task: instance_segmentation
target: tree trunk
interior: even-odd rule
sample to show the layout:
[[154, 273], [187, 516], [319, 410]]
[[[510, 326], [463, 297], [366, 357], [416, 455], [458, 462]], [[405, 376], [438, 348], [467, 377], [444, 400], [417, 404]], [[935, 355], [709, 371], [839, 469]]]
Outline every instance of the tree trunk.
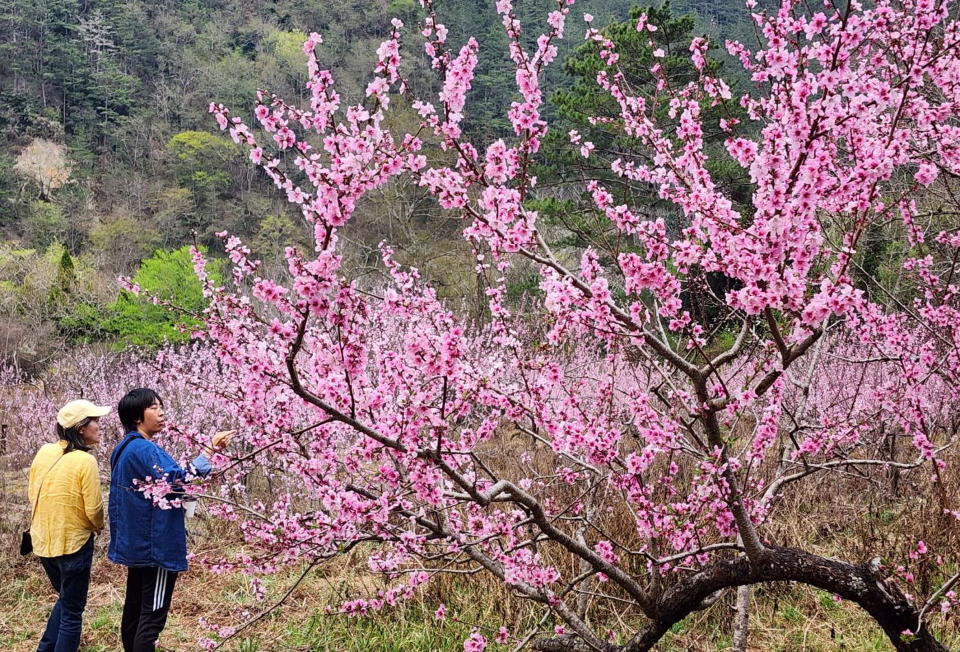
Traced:
[[[793, 581], [817, 587], [854, 602], [869, 613], [886, 634], [898, 652], [947, 652], [947, 648], [936, 640], [924, 624], [917, 632], [919, 612], [896, 587], [885, 583], [877, 574], [877, 564], [873, 561], [858, 565], [826, 558], [789, 548], [768, 547], [763, 559], [753, 567], [745, 557], [720, 561], [691, 576], [686, 577], [669, 589], [660, 602], [658, 617], [648, 625], [624, 648], [624, 652], [644, 652], [651, 649], [673, 624], [687, 616], [707, 595], [724, 588], [773, 581]], [[907, 630], [914, 633], [908, 637], [901, 636]]]
[[749, 585], [743, 585], [738, 587], [736, 595], [736, 613], [734, 621], [734, 627], [732, 645], [732, 652], [747, 652], [747, 648], [749, 628], [749, 606], [751, 593], [751, 589]]
[[[696, 573], [685, 577], [668, 589], [658, 602], [656, 616], [626, 646], [608, 646], [610, 652], [645, 652], [652, 649], [672, 626], [700, 607], [709, 596], [723, 589], [773, 581], [792, 581], [820, 588], [857, 604], [867, 612], [883, 630], [898, 652], [947, 652], [947, 648], [938, 641], [924, 624], [918, 628], [919, 612], [896, 587], [883, 581], [878, 572], [879, 561], [875, 560], [858, 565], [818, 556], [790, 548], [767, 547], [761, 560], [753, 564], [744, 556], [716, 562]], [[533, 646], [536, 650], [571, 651], [585, 649], [572, 638], [563, 637], [536, 641]], [[902, 636], [905, 631], [911, 632], [910, 636]]]

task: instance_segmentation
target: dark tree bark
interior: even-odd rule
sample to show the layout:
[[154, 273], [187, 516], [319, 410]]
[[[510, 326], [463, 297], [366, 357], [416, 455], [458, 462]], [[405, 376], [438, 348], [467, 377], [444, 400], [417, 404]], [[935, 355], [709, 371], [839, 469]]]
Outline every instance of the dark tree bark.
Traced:
[[[608, 646], [604, 652], [645, 652], [652, 649], [672, 626], [700, 607], [713, 593], [728, 588], [775, 581], [793, 581], [819, 588], [856, 603], [867, 612], [883, 630], [898, 652], [947, 652], [947, 648], [938, 641], [924, 624], [918, 630], [919, 612], [896, 587], [884, 582], [878, 573], [877, 562], [873, 561], [855, 565], [789, 548], [767, 547], [761, 559], [753, 564], [744, 556], [716, 562], [696, 573], [683, 578], [665, 592], [657, 603], [655, 617], [625, 646]], [[587, 648], [570, 637], [537, 640], [532, 647], [545, 652], [578, 652]], [[902, 637], [905, 630], [913, 632], [912, 636]]]

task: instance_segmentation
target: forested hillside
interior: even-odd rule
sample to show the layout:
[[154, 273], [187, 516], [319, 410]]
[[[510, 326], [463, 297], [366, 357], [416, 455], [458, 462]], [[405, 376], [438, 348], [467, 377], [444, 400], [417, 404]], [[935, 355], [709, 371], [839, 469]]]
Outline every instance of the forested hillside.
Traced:
[[[17, 351], [18, 363], [40, 363], [52, 352], [75, 341], [129, 341], [130, 321], [154, 319], [127, 297], [118, 297], [117, 275], [132, 274], [157, 250], [170, 252], [196, 241], [217, 251], [216, 231], [227, 230], [244, 238], [265, 261], [279, 264], [284, 246], [304, 242], [302, 221], [232, 142], [219, 133], [206, 109], [212, 100], [249, 112], [258, 87], [289, 98], [303, 98], [306, 69], [302, 43], [311, 30], [324, 34], [321, 57], [337, 77], [340, 88], [358, 98], [377, 44], [388, 32], [390, 17], [397, 16], [412, 24], [421, 10], [415, 0], [241, 1], [6, 0], [0, 12], [0, 344], [7, 359]], [[394, 188], [379, 202], [367, 202], [364, 221], [351, 232], [358, 257], [384, 237], [417, 259], [450, 295], [470, 293], [476, 288], [453, 272], [445, 234], [458, 231], [456, 223], [439, 223], [424, 195], [414, 188]], [[491, 0], [446, 0], [437, 6], [456, 46], [474, 33], [482, 45], [465, 127], [476, 136], [507, 130], [505, 111], [516, 90], [503, 34]], [[695, 13], [697, 32], [744, 34], [745, 9], [736, 0], [720, 4], [687, 0], [673, 7], [674, 14]], [[588, 0], [577, 5], [577, 13], [592, 12], [598, 26], [627, 18], [632, 0]], [[184, 296], [184, 286], [162, 287], [186, 255], [163, 254], [150, 262], [156, 291]], [[545, 86], [560, 96], [577, 81], [570, 67], [552, 66]], [[549, 7], [547, 1], [529, 0], [518, 7], [534, 36]], [[572, 19], [560, 58], [582, 41], [584, 24]], [[425, 92], [434, 82], [420, 67], [410, 82]], [[413, 57], [422, 56], [415, 31], [405, 45]], [[152, 335], [178, 336], [165, 326], [137, 343], [148, 343]], [[397, 112], [415, 123], [414, 111]], [[561, 161], [545, 160], [548, 168]]]

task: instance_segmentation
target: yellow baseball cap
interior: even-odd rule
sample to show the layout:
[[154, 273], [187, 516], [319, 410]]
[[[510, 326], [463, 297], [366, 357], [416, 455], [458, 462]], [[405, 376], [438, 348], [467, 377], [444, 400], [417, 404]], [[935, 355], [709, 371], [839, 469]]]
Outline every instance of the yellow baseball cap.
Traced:
[[60, 426], [66, 429], [74, 427], [85, 419], [93, 417], [101, 417], [109, 413], [112, 408], [105, 406], [99, 406], [87, 400], [80, 399], [68, 402], [57, 412], [57, 421]]

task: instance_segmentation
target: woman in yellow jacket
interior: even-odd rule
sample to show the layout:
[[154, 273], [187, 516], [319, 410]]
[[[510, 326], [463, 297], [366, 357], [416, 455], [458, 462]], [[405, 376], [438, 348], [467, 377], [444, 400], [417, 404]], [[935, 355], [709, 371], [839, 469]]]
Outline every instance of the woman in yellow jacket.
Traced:
[[49, 617], [47, 625], [38, 647], [38, 652], [77, 652], [81, 638], [82, 616], [86, 603], [93, 557], [93, 534], [104, 528], [104, 512], [96, 458], [87, 451], [100, 441], [99, 419], [110, 411], [109, 407], [98, 406], [84, 399], [66, 403], [58, 412], [56, 431], [60, 441], [41, 446], [31, 465], [28, 492], [33, 511], [30, 530], [34, 550], [59, 597]]

